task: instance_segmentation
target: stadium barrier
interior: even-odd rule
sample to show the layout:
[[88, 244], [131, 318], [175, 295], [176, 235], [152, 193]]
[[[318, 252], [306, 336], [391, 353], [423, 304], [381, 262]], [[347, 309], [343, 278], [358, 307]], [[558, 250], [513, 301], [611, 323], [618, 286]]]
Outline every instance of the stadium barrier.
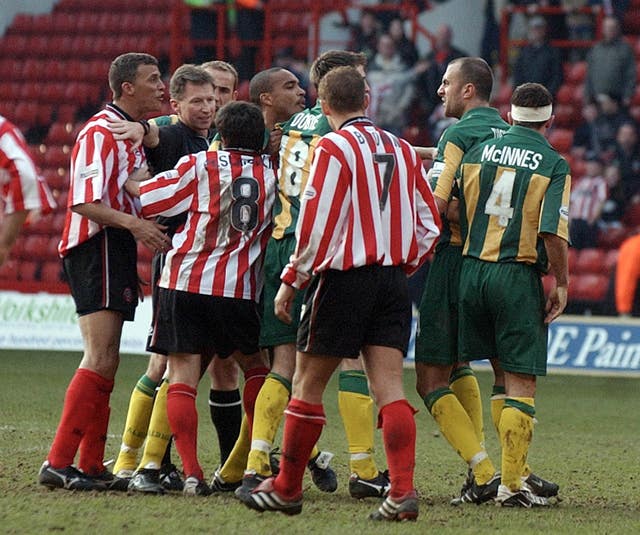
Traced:
[[[640, 374], [640, 319], [574, 316], [567, 315], [562, 317], [550, 326], [548, 365], [550, 371], [601, 373]], [[82, 342], [73, 302], [70, 296], [41, 293], [32, 294], [8, 291], [0, 293], [0, 349], [17, 349], [51, 351], [82, 351]], [[121, 347], [123, 353], [144, 354], [146, 341], [151, 320], [151, 300], [148, 298], [138, 306], [135, 322], [125, 322]], [[414, 336], [412, 336], [408, 360], [410, 364], [413, 360]]]

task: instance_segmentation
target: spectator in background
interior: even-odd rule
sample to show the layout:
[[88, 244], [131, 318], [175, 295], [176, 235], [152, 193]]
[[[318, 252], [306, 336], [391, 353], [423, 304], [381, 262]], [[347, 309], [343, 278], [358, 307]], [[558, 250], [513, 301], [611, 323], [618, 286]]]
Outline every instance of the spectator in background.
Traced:
[[638, 135], [636, 123], [630, 122], [624, 122], [617, 130], [615, 150], [613, 160], [619, 167], [622, 185], [627, 203], [632, 202], [634, 197], [640, 193], [640, 147], [638, 143]]
[[410, 69], [405, 65], [396, 49], [394, 41], [387, 33], [380, 37], [378, 44], [378, 51], [373, 60], [369, 65], [368, 80], [370, 87], [371, 102], [368, 111], [373, 121], [382, 128], [388, 130], [397, 135], [401, 134], [408, 121], [408, 113], [415, 91], [415, 80], [420, 72], [424, 72], [427, 67], [426, 62], [420, 62]]
[[572, 156], [578, 158], [583, 158], [587, 152], [591, 152], [599, 154], [603, 151], [603, 145], [599, 129], [598, 116], [598, 109], [595, 103], [588, 102], [583, 106], [582, 113], [582, 121], [579, 126], [575, 129], [571, 151]]
[[[593, 3], [592, 0], [562, 0], [561, 3], [566, 12], [565, 18], [567, 30], [567, 38], [571, 40], [592, 40], [594, 37], [594, 16], [588, 13], [579, 11], [583, 8], [588, 7]], [[585, 59], [587, 50], [578, 47], [571, 50], [569, 57], [570, 61], [581, 61]]]
[[547, 24], [543, 17], [535, 16], [528, 21], [528, 44], [521, 49], [516, 61], [513, 72], [513, 86], [516, 87], [526, 82], [535, 82], [544, 85], [552, 95], [556, 94], [563, 81], [562, 63], [559, 51], [547, 42]]
[[391, 20], [389, 27], [389, 35], [394, 41], [396, 49], [402, 60], [407, 67], [412, 67], [418, 60], [418, 52], [415, 45], [411, 40], [407, 38], [404, 32], [404, 21], [398, 17]]
[[618, 228], [622, 226], [621, 220], [624, 214], [626, 199], [624, 195], [624, 190], [622, 186], [619, 167], [614, 162], [605, 167], [604, 172], [604, 178], [607, 183], [608, 197], [603, 207], [601, 215], [601, 228], [605, 231], [610, 228]]
[[363, 53], [366, 57], [368, 63], [372, 60], [376, 54], [379, 35], [379, 24], [377, 19], [373, 13], [368, 10], [363, 10], [358, 25], [350, 25], [351, 31], [351, 40], [349, 48], [351, 51]]
[[38, 174], [25, 140], [20, 131], [4, 117], [0, 115], [0, 196], [4, 204], [3, 215], [0, 228], [0, 267], [6, 261], [20, 231], [30, 214], [47, 213], [56, 206], [48, 186]]
[[640, 235], [635, 235], [625, 240], [620, 247], [615, 276], [615, 294], [616, 310], [619, 315], [625, 317], [640, 315], [640, 288], [638, 284], [640, 277]]
[[607, 199], [607, 183], [602, 175], [603, 169], [603, 164], [596, 153], [589, 153], [586, 158], [587, 163], [585, 175], [573, 185], [570, 198], [570, 210], [569, 214], [571, 243], [574, 248], [579, 249], [596, 247], [597, 241], [598, 225], [603, 207]]
[[594, 45], [587, 55], [587, 74], [585, 86], [585, 98], [591, 102], [600, 94], [607, 94], [619, 100], [624, 107], [628, 107], [635, 90], [636, 76], [636, 63], [632, 47], [622, 38], [618, 19], [613, 16], [606, 16], [602, 25], [602, 40]]
[[450, 61], [459, 57], [467, 56], [468, 54], [452, 45], [453, 37], [452, 27], [446, 24], [442, 24], [436, 31], [432, 45], [433, 47], [426, 57], [428, 64], [426, 71], [422, 73], [417, 82], [418, 93], [422, 96], [422, 105], [429, 116], [441, 101], [437, 93], [439, 87], [443, 76]]

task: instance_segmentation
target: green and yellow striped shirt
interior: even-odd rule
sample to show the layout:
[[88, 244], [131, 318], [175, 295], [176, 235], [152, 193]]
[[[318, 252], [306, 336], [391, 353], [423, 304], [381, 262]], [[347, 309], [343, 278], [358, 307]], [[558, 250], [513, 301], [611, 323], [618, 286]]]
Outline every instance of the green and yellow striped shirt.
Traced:
[[[494, 138], [498, 138], [506, 132], [509, 126], [500, 116], [496, 109], [488, 107], [479, 107], [467, 111], [458, 122], [448, 127], [442, 135], [438, 143], [437, 154], [432, 167], [431, 184], [435, 195], [443, 200], [448, 202], [451, 198], [459, 168], [465, 153], [479, 143]], [[445, 219], [443, 223], [443, 228], [438, 244], [439, 249], [449, 243], [453, 245], [461, 245], [460, 229], [457, 223], [449, 222]]]
[[534, 265], [543, 271], [547, 270], [547, 257], [540, 234], [547, 233], [556, 235], [568, 241], [568, 219], [571, 178], [568, 164], [539, 132], [520, 126], [513, 126], [499, 139], [487, 141], [475, 147], [465, 155], [462, 163], [460, 184], [461, 200], [460, 220], [463, 242], [463, 255], [491, 262], [520, 262]]

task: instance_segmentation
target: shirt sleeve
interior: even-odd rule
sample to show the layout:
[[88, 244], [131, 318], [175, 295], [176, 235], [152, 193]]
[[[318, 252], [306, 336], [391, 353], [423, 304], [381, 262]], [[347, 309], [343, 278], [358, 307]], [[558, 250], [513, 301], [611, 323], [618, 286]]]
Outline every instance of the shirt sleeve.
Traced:
[[314, 270], [330, 257], [341, 237], [340, 232], [348, 210], [351, 179], [343, 154], [333, 155], [326, 147], [328, 141], [324, 138], [316, 149], [308, 183], [302, 197], [300, 212], [296, 230], [297, 245], [294, 253], [282, 272], [281, 281], [300, 290], [307, 285]]
[[91, 128], [76, 144], [72, 158], [71, 174], [72, 188], [72, 197], [69, 202], [70, 206], [98, 201], [102, 199], [106, 181], [111, 174], [116, 159], [115, 154], [115, 143], [113, 136], [98, 128]]
[[414, 169], [416, 176], [416, 192], [415, 196], [416, 206], [416, 239], [418, 250], [416, 257], [410, 262], [404, 265], [403, 268], [408, 275], [413, 274], [424, 262], [436, 244], [439, 236], [442, 224], [431, 188], [428, 181], [426, 172], [419, 158], [417, 164]]
[[432, 168], [431, 185], [435, 196], [446, 202], [450, 200], [456, 174], [464, 155], [464, 151], [448, 135], [446, 130], [438, 145], [438, 152]]
[[145, 218], [157, 216], [173, 216], [178, 215], [188, 210], [192, 203], [195, 195], [198, 181], [198, 164], [197, 155], [186, 155], [178, 161], [175, 168], [157, 175], [151, 179], [140, 184], [140, 200], [142, 207], [142, 213]]
[[554, 169], [551, 180], [543, 198], [539, 222], [539, 233], [545, 233], [554, 234], [568, 241], [569, 241], [569, 212], [571, 185], [571, 178], [568, 165], [562, 158]]

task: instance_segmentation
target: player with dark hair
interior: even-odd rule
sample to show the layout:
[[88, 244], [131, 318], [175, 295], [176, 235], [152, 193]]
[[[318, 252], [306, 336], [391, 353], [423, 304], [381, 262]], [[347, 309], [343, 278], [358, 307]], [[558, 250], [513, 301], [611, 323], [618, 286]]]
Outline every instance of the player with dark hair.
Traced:
[[[495, 501], [503, 506], [526, 507], [549, 505], [548, 498], [537, 495], [529, 483], [525, 470], [527, 455], [533, 432], [536, 377], [546, 374], [548, 324], [560, 315], [566, 306], [568, 282], [568, 219], [571, 178], [568, 164], [543, 137], [553, 122], [551, 93], [540, 84], [528, 83], [516, 88], [512, 96], [509, 118], [513, 126], [500, 138], [481, 143], [466, 154], [461, 167], [460, 190], [460, 220], [463, 239], [463, 260], [460, 278], [460, 353], [464, 359], [498, 358], [504, 372], [506, 395], [498, 424], [502, 451], [501, 482]], [[541, 276], [548, 269], [553, 273], [556, 283], [545, 302]]]
[[416, 270], [426, 258], [439, 234], [439, 221], [434, 200], [421, 161], [408, 143], [376, 127], [364, 116], [368, 103], [365, 81], [360, 68], [339, 66], [324, 76], [319, 85], [319, 96], [323, 112], [335, 132], [325, 135], [317, 145], [309, 180], [303, 194], [296, 231], [297, 242], [294, 253], [281, 275], [282, 283], [274, 302], [275, 315], [288, 323], [292, 323], [296, 290], [307, 287], [297, 341], [296, 371], [291, 400], [287, 406], [280, 471], [277, 477], [267, 479], [242, 499], [247, 506], [260, 511], [277, 510], [292, 515], [302, 511], [302, 480], [310, 451], [318, 439], [325, 421], [322, 398], [326, 384], [343, 359], [357, 359], [361, 353], [370, 386], [378, 407], [391, 483], [390, 493], [370, 518], [377, 520], [415, 520], [418, 515], [418, 502], [413, 482], [415, 459], [415, 432], [414, 411], [405, 398], [402, 385], [403, 356], [406, 352], [411, 328], [411, 306], [406, 275]]
[[[138, 299], [137, 254], [136, 239], [155, 251], [164, 251], [171, 244], [162, 226], [139, 217], [139, 206], [123, 186], [130, 177], [144, 175], [146, 171], [144, 152], [129, 141], [117, 141], [108, 127], [108, 119], [140, 120], [148, 113], [160, 110], [164, 89], [156, 58], [147, 54], [129, 53], [117, 57], [112, 63], [109, 72], [109, 83], [115, 100], [91, 118], [80, 132], [71, 155], [71, 181], [67, 215], [59, 249], [79, 317], [78, 321], [84, 344], [84, 353], [80, 364], [67, 389], [61, 419], [53, 443], [39, 474], [39, 482], [46, 486], [77, 490], [108, 489], [126, 490], [126, 481], [116, 477], [104, 469], [103, 460], [110, 411], [109, 402], [119, 361], [119, 348], [123, 322], [133, 320]], [[80, 453], [77, 470], [73, 465], [78, 449]]]
[[[478, 382], [467, 362], [460, 362], [458, 347], [458, 295], [459, 277], [462, 254], [460, 231], [456, 212], [457, 196], [456, 175], [464, 154], [481, 141], [501, 136], [509, 126], [489, 104], [493, 81], [493, 74], [488, 64], [481, 58], [463, 57], [450, 62], [443, 76], [438, 92], [444, 103], [445, 116], [461, 119], [446, 129], [438, 143], [437, 152], [430, 174], [431, 182], [443, 222], [443, 227], [427, 277], [419, 309], [420, 315], [415, 353], [416, 389], [447, 440], [469, 466], [470, 476], [457, 501], [472, 501], [479, 503], [495, 496], [500, 478], [494, 477], [495, 469], [484, 448], [482, 405]], [[470, 488], [474, 479], [476, 483], [473, 495]], [[452, 206], [450, 212], [445, 211], [448, 202]]]
[[250, 426], [256, 396], [268, 370], [258, 347], [259, 319], [257, 304], [261, 291], [263, 257], [271, 225], [271, 211], [275, 194], [275, 176], [269, 157], [260, 155], [263, 143], [264, 122], [259, 108], [249, 103], [231, 102], [219, 110], [215, 121], [225, 148], [217, 151], [204, 151], [183, 157], [173, 169], [139, 185], [140, 199], [145, 216], [172, 216], [187, 211], [187, 220], [183, 229], [175, 234], [159, 283], [152, 347], [169, 354], [169, 387], [167, 397], [167, 414], [186, 477], [183, 491], [184, 495], [208, 495], [210, 491], [197, 457], [197, 414], [195, 400], [200, 377], [214, 354], [222, 358], [233, 356], [245, 373], [245, 384], [242, 398]]
[[[258, 397], [251, 447], [241, 492], [248, 492], [261, 480], [271, 475], [269, 455], [285, 408], [291, 393], [291, 382], [295, 367], [295, 342], [303, 295], [298, 295], [293, 306], [291, 324], [286, 324], [276, 317], [272, 305], [280, 284], [280, 275], [294, 250], [296, 242], [294, 233], [299, 211], [301, 197], [307, 182], [315, 148], [321, 137], [332, 130], [318, 102], [313, 108], [302, 111], [280, 126], [282, 132], [279, 166], [279, 188], [274, 213], [274, 230], [266, 252], [264, 306], [261, 335], [261, 346], [271, 348], [273, 357], [271, 371]], [[349, 446], [351, 476], [349, 482], [349, 492], [353, 497], [362, 498], [369, 496], [382, 497], [388, 489], [388, 478], [378, 468], [373, 457], [374, 440], [373, 402], [369, 394], [367, 379], [358, 360], [344, 361], [339, 380], [339, 406]], [[366, 58], [362, 54], [346, 51], [328, 51], [317, 58], [310, 68], [310, 79], [316, 86], [327, 73], [338, 66], [354, 66], [365, 77]], [[337, 480], [329, 465], [332, 455], [314, 448], [309, 463], [313, 481], [321, 490], [332, 492], [337, 489]], [[263, 80], [257, 80], [255, 93], [259, 94], [259, 85]]]

